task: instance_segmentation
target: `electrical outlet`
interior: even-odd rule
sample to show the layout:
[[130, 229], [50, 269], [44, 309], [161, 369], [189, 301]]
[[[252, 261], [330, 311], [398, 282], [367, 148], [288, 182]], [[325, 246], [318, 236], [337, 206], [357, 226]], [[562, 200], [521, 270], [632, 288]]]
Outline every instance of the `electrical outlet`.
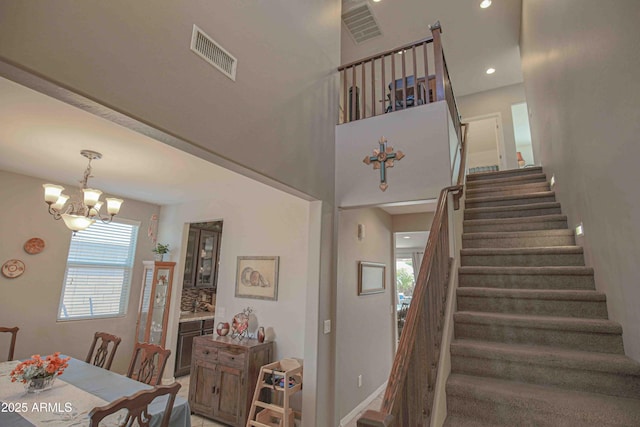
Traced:
[[324, 321], [324, 334], [329, 334], [331, 331], [331, 320], [329, 319]]
[[361, 388], [362, 386], [362, 375], [360, 375], [362, 374], [358, 375], [357, 380], [357, 384], [358, 388]]

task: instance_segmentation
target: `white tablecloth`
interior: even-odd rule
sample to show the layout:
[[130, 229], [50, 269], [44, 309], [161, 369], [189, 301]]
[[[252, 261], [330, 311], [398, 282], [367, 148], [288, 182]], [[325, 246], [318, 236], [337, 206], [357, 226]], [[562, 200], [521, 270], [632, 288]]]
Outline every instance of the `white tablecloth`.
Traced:
[[[52, 389], [37, 393], [26, 393], [23, 384], [19, 382], [11, 383], [10, 372], [19, 362], [15, 361], [0, 363], [0, 427], [6, 426], [17, 427], [38, 426], [59, 427], [88, 426], [88, 413], [95, 407], [104, 405], [123, 396], [131, 395], [140, 390], [152, 387], [72, 358], [63, 375], [57, 378]], [[172, 413], [170, 427], [190, 427], [190, 411], [188, 403], [184, 398], [177, 397]], [[166, 397], [155, 399], [148, 411], [155, 416], [152, 420], [152, 426], [160, 424], [160, 417], [166, 405]], [[117, 416], [104, 425], [117, 425]]]

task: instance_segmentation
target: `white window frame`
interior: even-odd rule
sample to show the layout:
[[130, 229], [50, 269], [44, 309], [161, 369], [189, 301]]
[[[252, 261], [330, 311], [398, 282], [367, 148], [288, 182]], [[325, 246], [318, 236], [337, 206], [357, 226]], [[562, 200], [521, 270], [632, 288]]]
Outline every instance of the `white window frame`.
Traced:
[[[112, 318], [122, 317], [126, 315], [129, 300], [137, 242], [141, 222], [119, 218], [108, 224], [97, 221], [85, 231], [78, 231], [71, 239], [57, 316], [57, 321], [62, 322], [70, 321]], [[74, 269], [81, 269], [108, 272], [105, 278], [111, 276], [111, 287], [120, 288], [117, 303], [112, 301], [101, 308], [99, 300], [101, 295], [87, 296], [92, 291], [77, 285], [79, 293], [84, 293], [89, 301], [75, 302], [77, 308], [79, 304], [86, 304], [89, 309], [89, 314], [68, 314], [68, 310], [65, 304], [65, 295], [69, 290], [69, 276]], [[78, 250], [78, 245], [82, 245], [82, 238], [92, 231], [95, 233], [97, 226], [104, 236], [108, 236], [108, 227], [119, 224], [128, 225], [133, 227], [127, 247], [126, 259], [122, 258], [122, 253], [112, 252], [113, 257], [109, 259], [100, 259], [100, 255], [110, 254], [107, 248], [117, 246], [115, 241], [104, 246], [104, 251], [99, 249], [84, 259], [72, 260], [72, 252]], [[78, 276], [87, 278], [89, 288], [96, 286], [95, 282], [91, 284], [92, 278], [90, 274]], [[93, 298], [98, 298], [97, 311], [104, 310], [103, 313], [94, 313], [94, 308]], [[103, 295], [112, 297], [118, 293], [112, 291], [112, 293]], [[67, 295], [67, 304], [73, 296]], [[121, 274], [121, 281], [116, 277]], [[112, 308], [117, 304], [117, 310]], [[78, 296], [78, 300], [84, 297]]]

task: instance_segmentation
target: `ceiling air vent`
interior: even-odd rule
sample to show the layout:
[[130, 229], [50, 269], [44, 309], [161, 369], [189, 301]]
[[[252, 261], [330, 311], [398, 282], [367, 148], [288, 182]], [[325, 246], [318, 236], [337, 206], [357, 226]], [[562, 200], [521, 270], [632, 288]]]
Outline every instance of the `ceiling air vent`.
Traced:
[[342, 19], [350, 33], [356, 43], [360, 43], [381, 35], [381, 31], [367, 2], [361, 5], [347, 11], [342, 14]]
[[194, 24], [191, 45], [191, 50], [235, 82], [236, 75], [237, 59], [233, 56], [199, 28]]

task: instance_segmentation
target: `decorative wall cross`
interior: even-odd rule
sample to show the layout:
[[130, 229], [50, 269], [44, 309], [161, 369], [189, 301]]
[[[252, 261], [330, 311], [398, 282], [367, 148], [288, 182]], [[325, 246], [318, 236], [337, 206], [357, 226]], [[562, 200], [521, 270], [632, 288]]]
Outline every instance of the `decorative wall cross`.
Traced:
[[373, 163], [373, 170], [380, 169], [380, 182], [379, 188], [384, 192], [388, 187], [386, 180], [386, 168], [390, 168], [394, 166], [394, 160], [399, 161], [405, 156], [399, 149], [395, 154], [393, 151], [393, 147], [387, 145], [387, 140], [385, 137], [381, 137], [379, 141], [379, 149], [373, 150], [373, 156], [366, 156], [363, 161], [367, 165]]

